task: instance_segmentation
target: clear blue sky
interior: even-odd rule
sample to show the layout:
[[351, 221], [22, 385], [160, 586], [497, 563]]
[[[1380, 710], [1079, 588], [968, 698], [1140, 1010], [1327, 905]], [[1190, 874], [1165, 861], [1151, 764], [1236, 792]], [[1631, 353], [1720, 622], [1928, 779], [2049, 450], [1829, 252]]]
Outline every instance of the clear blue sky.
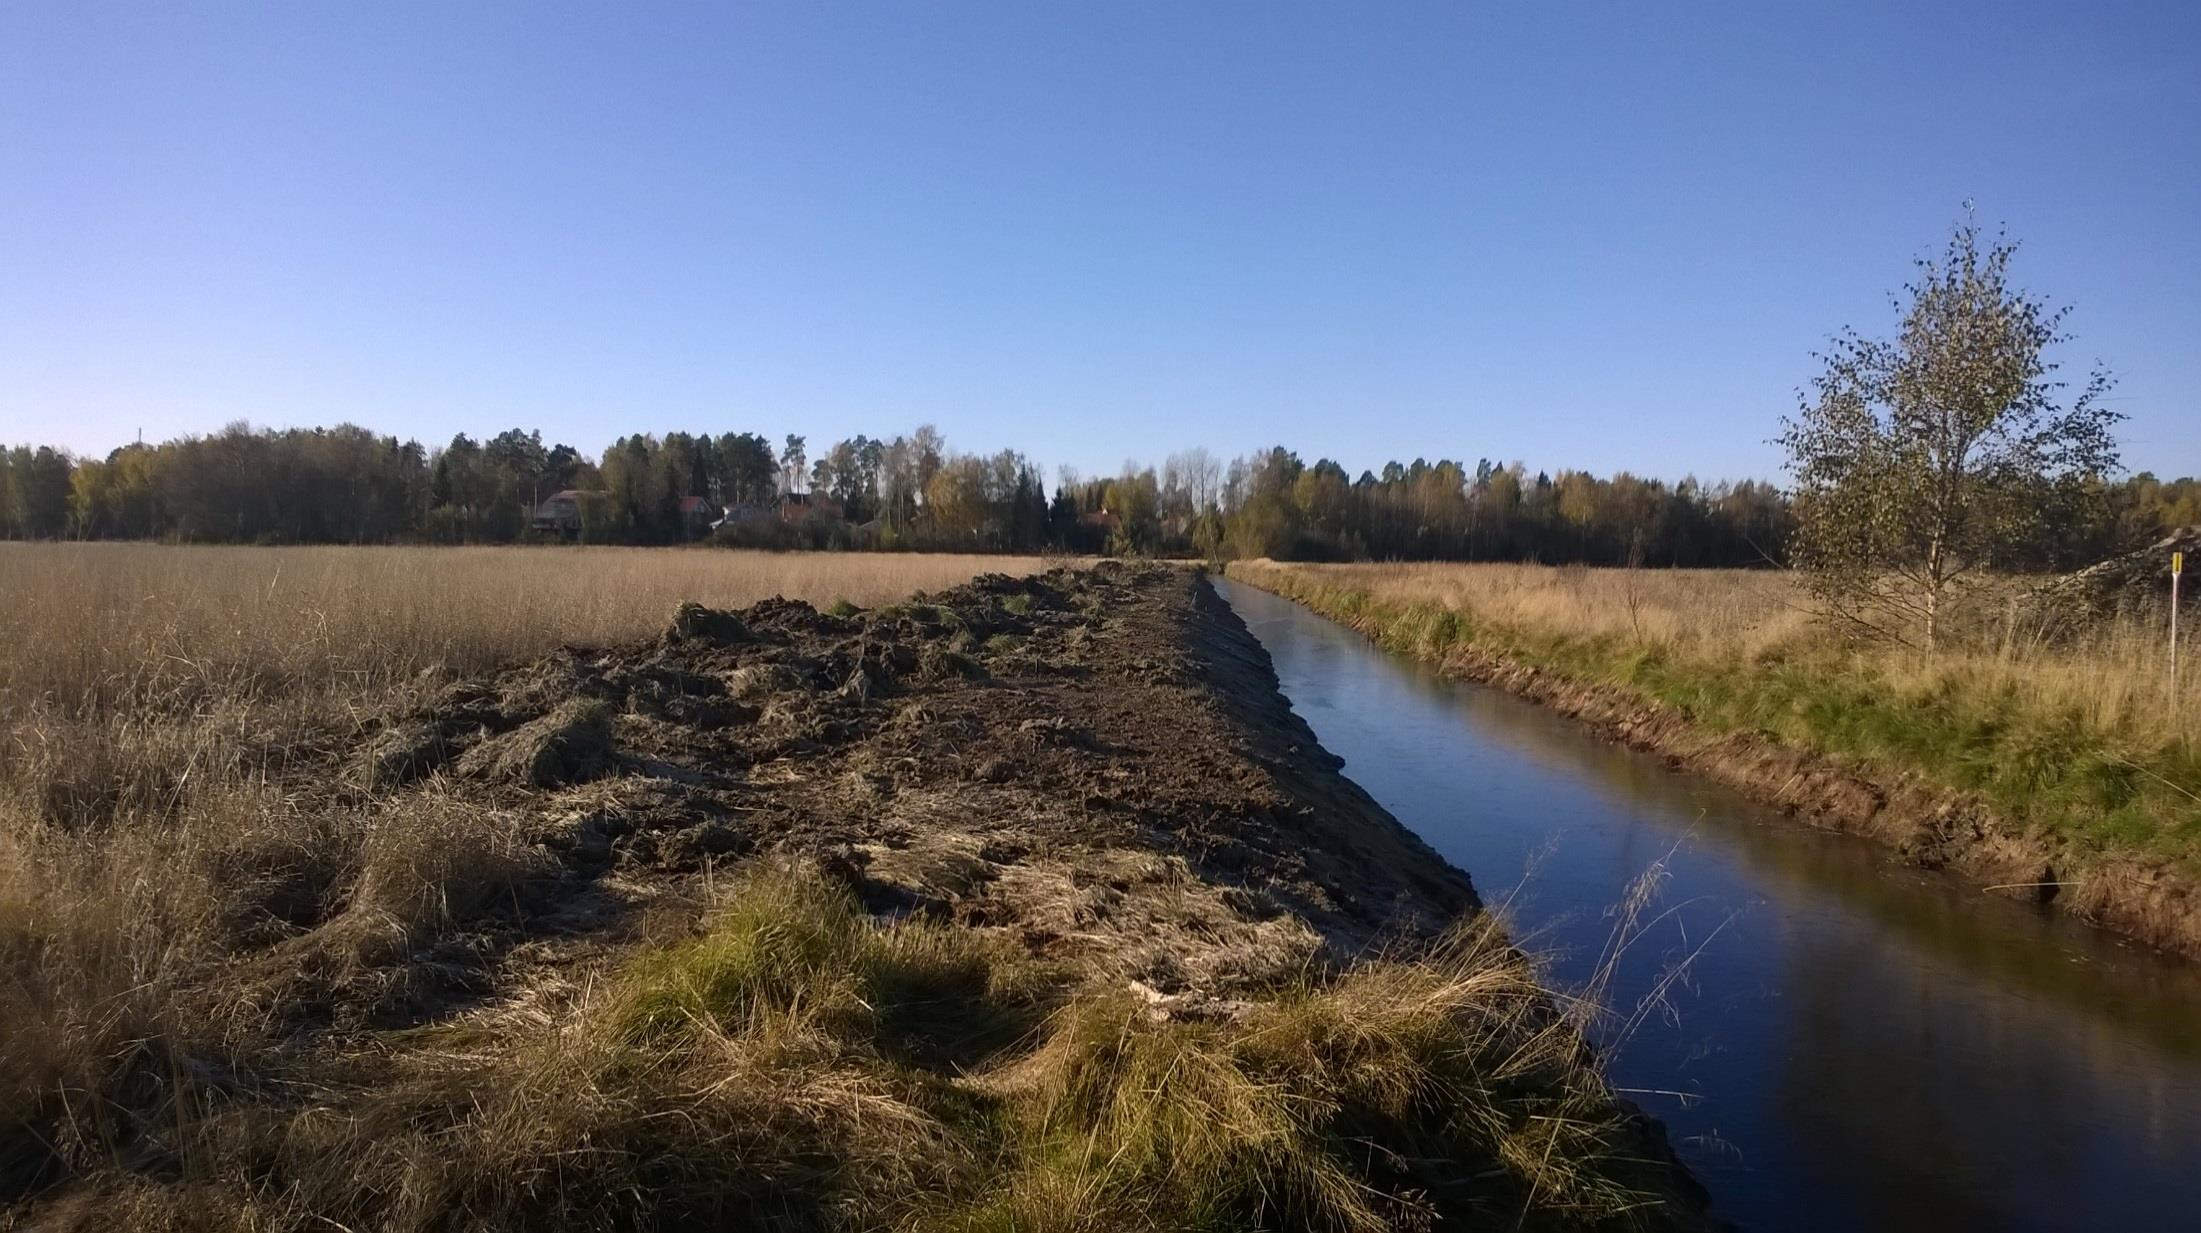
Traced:
[[1825, 335], [1847, 323], [1884, 333], [1910, 258], [1936, 246], [1968, 197], [2023, 239], [2026, 284], [2074, 306], [2071, 360], [2114, 368], [2132, 468], [2201, 472], [2201, 3], [1948, 5], [883, 3], [785, 4], [295, 3], [134, 5], [0, 2], [0, 440], [50, 440], [83, 451], [222, 425], [355, 422], [431, 442], [523, 424], [594, 453], [627, 430], [804, 431], [816, 443], [936, 422], [954, 444], [1099, 470], [1197, 443], [1227, 455], [1276, 441], [1359, 468], [1423, 454], [1663, 475], [1774, 475], [1771, 435]]

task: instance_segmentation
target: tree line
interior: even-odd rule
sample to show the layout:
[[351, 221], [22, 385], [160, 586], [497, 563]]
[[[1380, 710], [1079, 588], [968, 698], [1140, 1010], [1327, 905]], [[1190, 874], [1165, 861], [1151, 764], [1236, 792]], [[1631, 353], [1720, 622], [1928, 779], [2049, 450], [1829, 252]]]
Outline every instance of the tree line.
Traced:
[[[1788, 494], [1764, 481], [1701, 483], [1447, 459], [1395, 462], [1354, 475], [1330, 458], [1307, 462], [1281, 446], [1225, 461], [1200, 448], [1099, 478], [1062, 468], [1050, 490], [1037, 463], [1017, 452], [959, 453], [930, 425], [889, 439], [858, 435], [816, 452], [797, 434], [773, 443], [759, 432], [635, 434], [618, 438], [597, 457], [516, 428], [479, 441], [462, 433], [438, 449], [353, 426], [261, 430], [239, 423], [212, 434], [117, 448], [102, 459], [77, 458], [49, 446], [0, 451], [0, 537], [244, 543], [511, 543], [557, 535], [599, 543], [665, 544], [711, 535], [728, 544], [788, 548], [1100, 553], [1328, 560], [1530, 560], [1559, 563], [1727, 567], [1785, 562], [1797, 517]], [[2201, 481], [2142, 475], [2097, 488], [2099, 519], [2062, 523], [2026, 564], [2047, 568], [2095, 558], [2168, 526], [2201, 521]], [[571, 531], [539, 531], [532, 515], [549, 496], [581, 492], [581, 526]]]

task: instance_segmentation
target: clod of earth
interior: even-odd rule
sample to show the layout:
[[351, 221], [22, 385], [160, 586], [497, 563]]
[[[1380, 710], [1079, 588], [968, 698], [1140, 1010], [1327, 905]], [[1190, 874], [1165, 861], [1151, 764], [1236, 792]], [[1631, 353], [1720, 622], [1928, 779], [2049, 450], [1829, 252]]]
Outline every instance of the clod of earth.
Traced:
[[574, 699], [506, 734], [489, 738], [469, 748], [459, 761], [460, 773], [470, 776], [541, 788], [580, 782], [608, 768], [614, 752], [611, 705], [598, 699]]
[[768, 662], [753, 664], [733, 670], [726, 677], [727, 688], [734, 696], [749, 700], [765, 699], [774, 695], [804, 688], [806, 683], [800, 673], [785, 664]]
[[711, 608], [692, 601], [681, 604], [676, 611], [669, 634], [676, 639], [697, 639], [720, 644], [730, 644], [748, 640], [751, 636], [747, 624], [735, 613]]
[[398, 787], [432, 771], [449, 755], [448, 742], [439, 726], [424, 719], [404, 719], [387, 726], [364, 741], [347, 769], [348, 777], [360, 787], [369, 791], [379, 791]]

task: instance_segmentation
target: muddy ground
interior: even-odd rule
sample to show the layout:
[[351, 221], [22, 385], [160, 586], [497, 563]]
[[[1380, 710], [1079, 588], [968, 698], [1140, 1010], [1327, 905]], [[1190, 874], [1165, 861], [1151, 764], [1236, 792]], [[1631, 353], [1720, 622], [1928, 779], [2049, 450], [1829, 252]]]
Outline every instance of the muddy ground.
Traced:
[[479, 784], [499, 807], [529, 810], [563, 870], [556, 893], [534, 913], [541, 926], [581, 930], [667, 892], [675, 883], [750, 859], [817, 862], [848, 877], [872, 911], [1014, 929], [1035, 953], [1136, 980], [1160, 997], [1209, 997], [1321, 956], [1343, 959], [1436, 931], [1478, 903], [1469, 882], [1347, 780], [1279, 694], [1266, 655], [1205, 582], [1188, 569], [1104, 567], [1024, 578], [990, 576], [919, 602], [842, 616], [779, 600], [737, 613], [685, 608], [655, 646], [572, 652], [447, 689], [417, 713], [391, 717], [347, 768], [362, 790], [388, 791], [436, 773]]

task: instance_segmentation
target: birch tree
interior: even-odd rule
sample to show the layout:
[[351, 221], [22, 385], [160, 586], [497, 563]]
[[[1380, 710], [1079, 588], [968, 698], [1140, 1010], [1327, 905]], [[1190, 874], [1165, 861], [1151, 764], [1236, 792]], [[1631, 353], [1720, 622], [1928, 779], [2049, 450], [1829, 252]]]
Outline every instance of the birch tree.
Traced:
[[2010, 267], [2017, 245], [1999, 235], [1988, 241], [1967, 218], [1939, 258], [1924, 258], [1894, 306], [1904, 315], [1893, 341], [1866, 339], [1847, 329], [1832, 340], [1824, 365], [1780, 435], [1795, 484], [1797, 527], [1791, 553], [1827, 612], [1857, 632], [1935, 647], [1946, 635], [1952, 603], [1983, 570], [2016, 557], [2045, 534], [2053, 511], [2073, 511], [2092, 480], [2118, 466], [2112, 427], [2122, 417], [2102, 404], [2112, 379], [2097, 368], [2074, 393], [2047, 352], [2068, 339], [2061, 326], [2066, 312], [2010, 284]]

